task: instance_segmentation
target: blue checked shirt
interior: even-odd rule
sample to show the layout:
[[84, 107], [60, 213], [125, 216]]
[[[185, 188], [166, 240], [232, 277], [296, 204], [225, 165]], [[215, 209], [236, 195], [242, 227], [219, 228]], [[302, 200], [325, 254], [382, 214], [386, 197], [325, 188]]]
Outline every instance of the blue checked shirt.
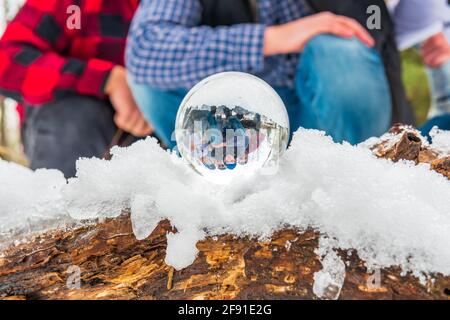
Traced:
[[128, 41], [126, 56], [127, 67], [134, 81], [140, 84], [144, 84], [161, 89], [189, 89], [201, 80], [210, 75], [221, 72], [230, 71], [238, 71], [252, 73], [262, 78], [275, 87], [292, 87], [296, 68], [298, 61], [298, 55], [281, 55], [264, 58], [263, 53], [264, 34], [266, 26], [282, 24], [301, 18], [309, 13], [306, 5], [300, 0], [258, 0], [258, 23], [236, 25], [228, 27], [216, 27], [200, 26], [202, 9], [199, 0], [143, 0], [133, 21]]

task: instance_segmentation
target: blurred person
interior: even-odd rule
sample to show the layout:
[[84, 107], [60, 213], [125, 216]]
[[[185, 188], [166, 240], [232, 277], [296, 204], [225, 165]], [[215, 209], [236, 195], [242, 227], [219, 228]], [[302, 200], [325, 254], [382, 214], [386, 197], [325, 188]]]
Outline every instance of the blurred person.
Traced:
[[206, 77], [219, 72], [238, 71], [250, 73], [262, 78], [275, 88], [284, 101], [287, 108], [292, 132], [302, 127], [324, 130], [337, 141], [360, 142], [372, 136], [382, 135], [391, 125], [392, 98], [382, 59], [374, 48], [375, 42], [366, 29], [353, 19], [327, 12], [313, 14], [305, 1], [273, 0], [143, 0], [133, 22], [129, 37], [126, 58], [133, 93], [143, 113], [155, 128], [155, 134], [171, 148], [176, 144], [172, 139], [177, 111], [182, 99], [191, 87]]
[[[131, 20], [138, 5], [138, 0], [28, 0], [7, 28], [0, 42], [0, 94], [18, 101], [23, 120], [22, 135], [25, 151], [32, 169], [45, 168], [60, 169], [68, 178], [75, 175], [75, 161], [81, 157], [101, 157], [107, 153], [112, 142], [131, 142], [142, 136], [150, 134], [152, 129], [136, 105], [126, 79], [126, 71], [124, 67], [124, 51], [127, 34]], [[77, 18], [80, 26], [75, 24]]]
[[437, 126], [442, 129], [446, 130], [450, 130], [450, 37], [449, 33], [441, 32], [429, 38], [422, 46], [422, 55], [426, 64], [428, 65], [428, 70], [432, 91], [432, 104], [429, 115], [429, 119], [426, 124], [421, 127], [421, 131], [427, 135], [434, 126]]
[[396, 29], [389, 13], [389, 9], [384, 0], [342, 0], [338, 1], [332, 0], [306, 0], [315, 12], [331, 11], [335, 14], [349, 17], [354, 19], [367, 29], [376, 42], [374, 48], [380, 53], [386, 72], [390, 87], [390, 92], [392, 100], [392, 123], [402, 123], [412, 125], [416, 124], [415, 116], [412, 107], [407, 97], [405, 88], [402, 77], [402, 63], [396, 40]]
[[448, 0], [435, 0], [431, 1], [413, 0], [397, 0], [390, 4], [391, 11], [396, 25], [398, 45], [400, 49], [406, 49], [415, 46], [420, 46], [420, 52], [427, 67], [432, 93], [432, 105], [429, 114], [430, 119], [421, 129], [424, 134], [428, 134], [432, 127], [436, 125], [443, 129], [450, 130], [450, 6]]

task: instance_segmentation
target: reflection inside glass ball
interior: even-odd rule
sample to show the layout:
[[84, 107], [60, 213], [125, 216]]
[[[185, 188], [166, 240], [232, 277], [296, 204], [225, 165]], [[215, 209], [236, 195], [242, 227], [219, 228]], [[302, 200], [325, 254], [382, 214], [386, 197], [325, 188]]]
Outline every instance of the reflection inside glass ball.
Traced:
[[[248, 175], [263, 169], [267, 174], [276, 171], [279, 158], [286, 148], [289, 136], [289, 127], [285, 108], [275, 91], [263, 81], [253, 76], [237, 73], [226, 73], [214, 76], [205, 80], [193, 89], [180, 108], [177, 120], [177, 127], [176, 134], [178, 149], [183, 157], [191, 164], [196, 171], [212, 182], [221, 183], [228, 183], [238, 176]], [[278, 103], [268, 108], [258, 107], [258, 103], [270, 104], [271, 100]], [[241, 98], [247, 96], [244, 88], [248, 86], [252, 87], [249, 98]], [[252, 100], [252, 94], [255, 88], [260, 96]], [[221, 104], [196, 103], [202, 101], [211, 102], [224, 102]], [[275, 121], [271, 116], [282, 120], [282, 124]], [[260, 99], [267, 94], [271, 99]], [[214, 92], [213, 88], [227, 91]], [[202, 95], [202, 89], [208, 90]], [[238, 101], [246, 104], [238, 105]]]

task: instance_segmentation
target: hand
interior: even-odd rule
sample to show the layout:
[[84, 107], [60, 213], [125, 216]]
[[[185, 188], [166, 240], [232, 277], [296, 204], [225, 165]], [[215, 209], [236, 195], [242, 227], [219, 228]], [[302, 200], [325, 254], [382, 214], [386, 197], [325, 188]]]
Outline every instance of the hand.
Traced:
[[264, 52], [265, 56], [280, 54], [296, 53], [301, 52], [310, 39], [318, 35], [323, 34], [332, 34], [344, 38], [349, 38], [356, 37], [369, 47], [374, 46], [375, 42], [367, 30], [353, 19], [327, 12], [323, 12], [308, 17], [302, 18], [292, 22], [277, 26], [267, 27], [265, 35]]
[[138, 107], [133, 97], [131, 90], [128, 85], [125, 67], [117, 66], [112, 69], [105, 87], [105, 93], [108, 95], [113, 107], [116, 112], [114, 119], [114, 121], [118, 128], [135, 136], [140, 137], [146, 136], [152, 133], [153, 129], [145, 119]]
[[450, 43], [442, 32], [433, 36], [426, 41], [422, 46], [422, 56], [426, 64], [431, 67], [434, 68], [441, 66], [445, 62], [450, 60]]

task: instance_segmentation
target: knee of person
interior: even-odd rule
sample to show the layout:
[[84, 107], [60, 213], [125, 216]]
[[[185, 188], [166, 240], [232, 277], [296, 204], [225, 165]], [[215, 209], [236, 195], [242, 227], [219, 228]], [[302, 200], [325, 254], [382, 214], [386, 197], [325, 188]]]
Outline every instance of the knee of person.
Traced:
[[296, 82], [298, 93], [311, 92], [311, 99], [325, 100], [333, 105], [337, 105], [341, 108], [352, 108], [356, 106], [370, 109], [373, 104], [386, 104], [382, 108], [390, 109], [390, 96], [389, 85], [381, 58], [375, 49], [367, 47], [357, 39], [345, 39], [330, 35], [321, 35], [315, 37], [309, 42], [301, 56]]
[[313, 73], [320, 77], [328, 77], [326, 79], [339, 78], [343, 81], [365, 77], [370, 77], [372, 73], [376, 73], [380, 70], [384, 70], [382, 59], [379, 53], [373, 48], [369, 48], [356, 38], [346, 39], [330, 35], [320, 35], [315, 37], [308, 43], [300, 57], [300, 61], [298, 69], [298, 73], [309, 74]]
[[108, 102], [85, 96], [72, 96], [59, 99], [54, 102], [35, 108], [31, 107], [27, 108], [25, 125], [23, 130], [25, 151], [30, 160], [30, 164], [33, 169], [42, 168], [54, 168], [63, 171], [66, 177], [74, 176], [75, 164], [76, 160], [81, 157], [102, 157], [106, 150], [116, 130], [113, 120], [113, 110]]
[[143, 112], [146, 116], [150, 109], [151, 110], [155, 108], [159, 108], [161, 104], [161, 101], [164, 101], [164, 97], [166, 93], [165, 91], [143, 84], [140, 84], [134, 81], [129, 76], [129, 84], [135, 100], [138, 106]]
[[46, 132], [52, 135], [59, 135], [62, 139], [70, 141], [81, 140], [100, 132], [103, 134], [110, 133], [113, 135], [115, 128], [113, 120], [114, 112], [109, 102], [91, 97], [78, 95], [61, 98], [54, 102], [42, 106], [38, 108], [30, 107], [27, 109], [26, 121], [34, 131]]
[[86, 96], [75, 96], [59, 100], [56, 104], [54, 112], [55, 112], [57, 117], [59, 116], [61, 121], [64, 125], [71, 125], [78, 129], [77, 130], [89, 132], [94, 128], [110, 127], [114, 125], [113, 121], [114, 111], [111, 105], [108, 101]]
[[306, 55], [310, 53], [317, 55], [320, 57], [329, 57], [333, 59], [341, 57], [345, 58], [354, 57], [359, 57], [363, 54], [367, 52], [377, 52], [372, 48], [370, 48], [363, 44], [360, 40], [356, 38], [352, 38], [348, 39], [326, 34], [322, 34], [324, 35], [319, 35], [311, 39], [305, 47], [304, 50], [303, 55]]
[[343, 89], [359, 91], [364, 89], [367, 84], [382, 80], [384, 86], [386, 81], [386, 77], [384, 68], [381, 57], [375, 49], [367, 47], [356, 38], [350, 39], [345, 39], [330, 35], [321, 35], [315, 37], [310, 41], [301, 55], [299, 65], [297, 72], [297, 78], [300, 82], [300, 86], [307, 85], [306, 80], [310, 78], [309, 83], [313, 79], [317, 79], [309, 84], [315, 86], [320, 82], [332, 87], [335, 91]]

